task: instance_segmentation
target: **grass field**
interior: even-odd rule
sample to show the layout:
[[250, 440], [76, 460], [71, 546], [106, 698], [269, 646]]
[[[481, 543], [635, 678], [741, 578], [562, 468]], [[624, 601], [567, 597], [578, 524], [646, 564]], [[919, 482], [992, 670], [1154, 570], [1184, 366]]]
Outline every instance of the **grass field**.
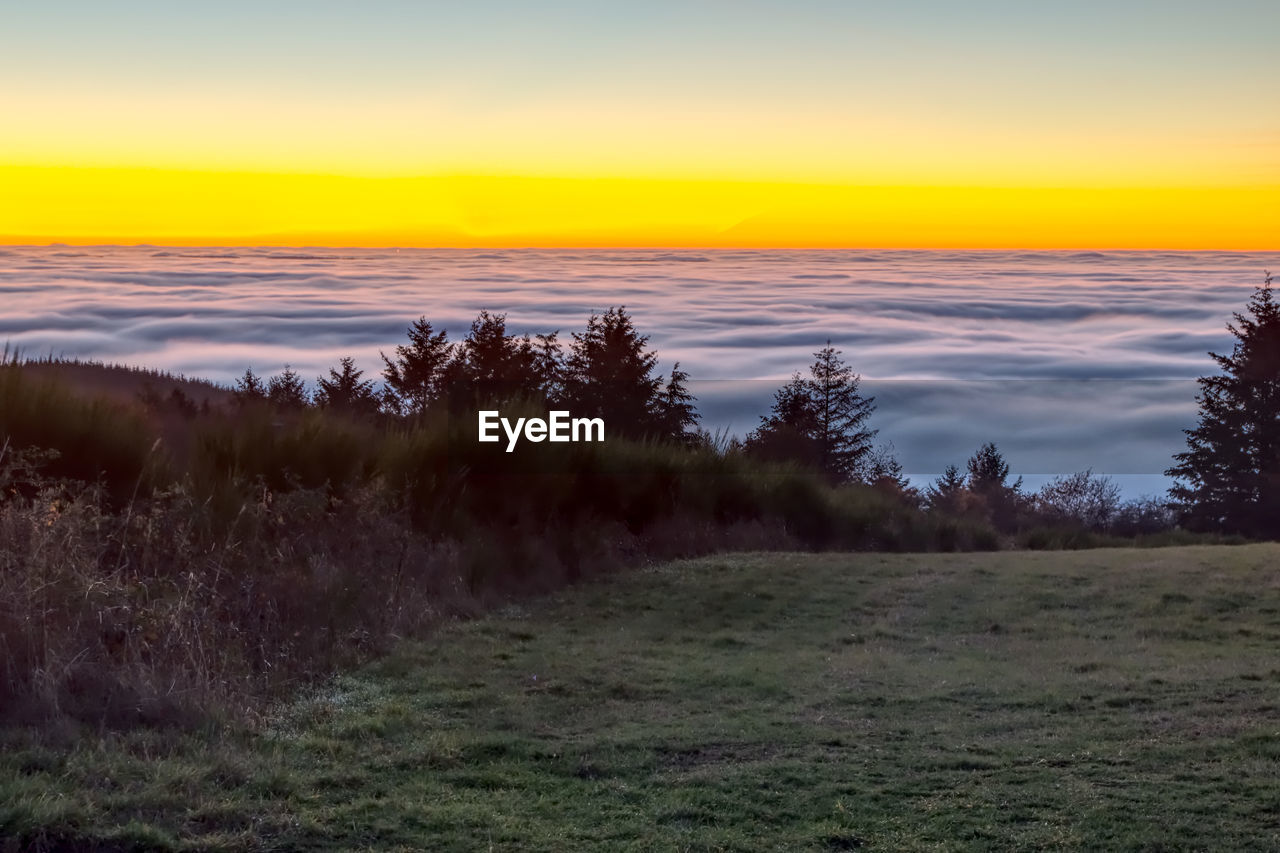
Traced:
[[10, 731], [0, 759], [0, 831], [15, 849], [115, 849], [766, 850], [1103, 849], [1107, 850], [1280, 849], [1280, 545], [1139, 550], [945, 555], [749, 555], [701, 559], [620, 575], [441, 631], [282, 710], [253, 734], [137, 732], [50, 742]]

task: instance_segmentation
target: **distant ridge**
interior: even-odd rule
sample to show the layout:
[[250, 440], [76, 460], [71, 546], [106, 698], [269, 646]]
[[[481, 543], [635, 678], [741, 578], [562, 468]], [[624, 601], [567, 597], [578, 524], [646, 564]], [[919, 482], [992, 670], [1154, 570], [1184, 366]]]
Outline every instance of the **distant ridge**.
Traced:
[[176, 389], [197, 406], [217, 407], [230, 401], [232, 396], [230, 389], [205, 379], [193, 378], [156, 369], [86, 360], [49, 357], [41, 359], [18, 359], [17, 363], [23, 372], [33, 377], [57, 380], [78, 392], [124, 402], [136, 401], [144, 394], [168, 398]]

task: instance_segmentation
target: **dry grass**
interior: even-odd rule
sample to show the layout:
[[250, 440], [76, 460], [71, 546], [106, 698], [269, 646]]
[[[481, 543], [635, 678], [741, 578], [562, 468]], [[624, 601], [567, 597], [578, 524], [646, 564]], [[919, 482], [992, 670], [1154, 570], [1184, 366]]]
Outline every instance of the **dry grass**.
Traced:
[[69, 497], [63, 487], [48, 487], [29, 497], [0, 502], [0, 708], [11, 721], [61, 719], [115, 728], [139, 724], [192, 723], [207, 711], [249, 707], [248, 700], [370, 654], [391, 638], [416, 632], [455, 601], [460, 560], [454, 548], [430, 544], [362, 494], [335, 508], [321, 492], [263, 493], [258, 501], [244, 504], [233, 525], [225, 528], [209, 517], [209, 508], [178, 487], [131, 504], [121, 513], [107, 512], [91, 489]]

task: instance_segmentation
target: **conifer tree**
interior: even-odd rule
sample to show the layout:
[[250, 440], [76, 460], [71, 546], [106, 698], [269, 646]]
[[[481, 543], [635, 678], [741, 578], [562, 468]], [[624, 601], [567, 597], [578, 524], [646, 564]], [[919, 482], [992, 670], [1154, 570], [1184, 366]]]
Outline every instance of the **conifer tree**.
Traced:
[[519, 337], [507, 333], [506, 314], [495, 314], [483, 309], [472, 324], [467, 337], [457, 346], [445, 375], [450, 386], [451, 405], [455, 410], [472, 406], [495, 406], [521, 399], [546, 401], [546, 396], [541, 369], [549, 369], [547, 360], [555, 358], [549, 350], [559, 346], [554, 341], [554, 336], [540, 336], [538, 345], [527, 335]]
[[363, 371], [355, 367], [353, 357], [342, 357], [340, 361], [340, 371], [330, 368], [328, 377], [317, 378], [316, 404], [322, 408], [360, 416], [368, 416], [378, 413], [380, 401], [372, 381], [362, 379]]
[[268, 399], [272, 405], [282, 409], [299, 410], [306, 408], [310, 402], [304, 379], [287, 364], [282, 373], [271, 378], [268, 382], [266, 387]]
[[870, 481], [873, 473], [868, 468], [872, 451], [871, 442], [877, 431], [867, 428], [866, 422], [874, 410], [874, 399], [859, 394], [860, 377], [841, 359], [841, 353], [829, 344], [817, 353], [808, 378], [795, 374], [789, 383], [775, 392], [771, 413], [762, 417], [760, 426], [746, 440], [747, 451], [763, 458], [788, 460], [819, 469], [837, 482]]
[[565, 400], [575, 416], [602, 417], [611, 433], [633, 437], [660, 436], [663, 430], [654, 410], [662, 380], [653, 375], [658, 355], [647, 348], [648, 337], [638, 333], [624, 307], [609, 308], [603, 315], [592, 315], [584, 332], [575, 333], [565, 364]]
[[1186, 432], [1187, 450], [1175, 455], [1176, 464], [1165, 472], [1179, 482], [1170, 490], [1179, 510], [1180, 522], [1193, 529], [1221, 531], [1268, 538], [1280, 536], [1280, 304], [1276, 303], [1269, 272], [1247, 305], [1247, 314], [1236, 313], [1227, 327], [1236, 340], [1230, 355], [1209, 354], [1223, 371], [1219, 375], [1199, 378], [1199, 424]]
[[760, 425], [745, 439], [744, 450], [750, 455], [770, 461], [795, 463], [808, 468], [821, 469], [822, 451], [817, 435], [818, 430], [816, 413], [811, 400], [808, 382], [796, 372], [789, 382], [775, 391], [770, 413], [762, 416]]
[[541, 394], [552, 404], [560, 406], [564, 397], [564, 354], [556, 331], [548, 334], [536, 334], [531, 341], [527, 336], [522, 342], [522, 347], [528, 351], [527, 358], [532, 370], [533, 376]]
[[399, 413], [413, 416], [422, 415], [441, 394], [441, 384], [454, 349], [447, 339], [447, 332], [443, 330], [436, 331], [424, 317], [420, 317], [408, 329], [409, 344], [396, 346], [393, 359], [380, 352], [384, 364], [383, 377], [390, 393], [388, 399]]
[[956, 512], [960, 507], [965, 487], [965, 477], [961, 472], [958, 466], [952, 464], [947, 466], [942, 475], [936, 479], [926, 492], [926, 499], [930, 509], [946, 512]]
[[872, 449], [871, 441], [878, 431], [865, 428], [865, 423], [874, 409], [874, 398], [863, 397], [859, 392], [860, 377], [840, 358], [841, 352], [832, 347], [829, 340], [826, 346], [816, 354], [816, 359], [810, 370], [809, 386], [817, 424], [817, 437], [821, 448], [823, 468], [840, 480], [866, 479], [863, 463]]
[[657, 417], [660, 428], [661, 437], [685, 444], [695, 444], [703, 441], [697, 426], [700, 417], [695, 408], [693, 395], [686, 389], [690, 374], [680, 369], [680, 364], [676, 362], [656, 402]]
[[233, 393], [235, 401], [238, 405], [244, 406], [264, 402], [267, 398], [267, 387], [250, 367], [236, 383]]
[[994, 443], [987, 442], [967, 461], [967, 489], [982, 500], [992, 523], [1001, 530], [1012, 530], [1017, 526], [1019, 513], [1022, 508], [1023, 501], [1021, 476], [1012, 483], [1007, 482], [1010, 471], [1009, 465]]

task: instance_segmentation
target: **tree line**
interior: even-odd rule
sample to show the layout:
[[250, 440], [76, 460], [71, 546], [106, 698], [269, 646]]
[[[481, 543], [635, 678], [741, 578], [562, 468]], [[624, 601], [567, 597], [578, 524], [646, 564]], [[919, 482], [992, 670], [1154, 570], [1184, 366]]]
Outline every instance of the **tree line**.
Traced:
[[[422, 316], [408, 328], [408, 341], [382, 356], [381, 386], [356, 366], [353, 357], [345, 357], [309, 390], [304, 379], [291, 368], [264, 380], [249, 368], [235, 384], [234, 395], [238, 405], [271, 405], [284, 410], [321, 409], [358, 417], [421, 418], [440, 411], [455, 414], [515, 403], [528, 403], [570, 410], [575, 416], [602, 417], [613, 435], [693, 445], [710, 443], [714, 438], [699, 429], [695, 398], [688, 388], [689, 375], [676, 363], [665, 377], [656, 373], [658, 357], [623, 306], [590, 316], [586, 328], [563, 343], [558, 333], [514, 335], [507, 330], [506, 315], [482, 310], [463, 339], [454, 342]], [[797, 373], [776, 392], [770, 411], [744, 440], [730, 442], [727, 447], [763, 461], [788, 462], [821, 472], [832, 484], [880, 484], [906, 491], [909, 487], [889, 445], [872, 446], [877, 432], [866, 424], [875, 409], [874, 398], [860, 394], [860, 378], [829, 342], [816, 356], [807, 376]]]
[[391, 354], [382, 353], [381, 388], [347, 357], [317, 380], [310, 394], [302, 377], [289, 368], [265, 381], [249, 370], [236, 382], [235, 397], [239, 405], [269, 404], [284, 409], [318, 408], [357, 417], [423, 418], [439, 412], [455, 414], [522, 403], [572, 411], [575, 416], [602, 417], [612, 434], [630, 438], [686, 443], [700, 440], [694, 400], [687, 387], [688, 375], [677, 362], [666, 376], [656, 373], [657, 353], [648, 347], [648, 337], [639, 333], [624, 306], [591, 315], [584, 330], [563, 343], [557, 333], [518, 336], [507, 331], [506, 314], [481, 311], [462, 340], [450, 341], [445, 330], [436, 328], [423, 316], [408, 328], [408, 342], [395, 347]]
[[[724, 449], [762, 460], [790, 463], [821, 473], [831, 484], [864, 484], [888, 491], [910, 504], [950, 514], [980, 517], [1005, 532], [1036, 523], [1067, 522], [1093, 530], [1132, 535], [1180, 525], [1190, 530], [1270, 538], [1280, 536], [1280, 311], [1268, 272], [1248, 304], [1227, 327], [1236, 340], [1230, 355], [1210, 354], [1222, 372], [1199, 379], [1199, 423], [1186, 432], [1188, 447], [1165, 473], [1176, 481], [1166, 500], [1149, 497], [1123, 503], [1114, 480], [1085, 471], [1058, 478], [1035, 493], [1024, 492], [1021, 480], [1009, 481], [1009, 465], [993, 442], [981, 446], [962, 468], [954, 465], [923, 491], [910, 485], [889, 444], [875, 444], [878, 431], [869, 426], [876, 400], [860, 391], [861, 378], [828, 341], [804, 375], [796, 373], [775, 392], [769, 411], [744, 439], [728, 441]], [[708, 444], [712, 438], [698, 427], [697, 403], [677, 362], [666, 376], [656, 374], [657, 358], [623, 306], [589, 317], [586, 328], [563, 343], [557, 333], [515, 336], [506, 329], [506, 315], [481, 311], [463, 340], [454, 341], [422, 317], [408, 328], [408, 342], [383, 355], [382, 386], [365, 377], [349, 357], [316, 381], [314, 394], [291, 368], [264, 381], [249, 370], [236, 384], [235, 397], [240, 404], [267, 403], [287, 410], [314, 407], [356, 415], [417, 419], [438, 410], [455, 413], [520, 401], [567, 409], [578, 415], [603, 418], [613, 435], [686, 444]]]

